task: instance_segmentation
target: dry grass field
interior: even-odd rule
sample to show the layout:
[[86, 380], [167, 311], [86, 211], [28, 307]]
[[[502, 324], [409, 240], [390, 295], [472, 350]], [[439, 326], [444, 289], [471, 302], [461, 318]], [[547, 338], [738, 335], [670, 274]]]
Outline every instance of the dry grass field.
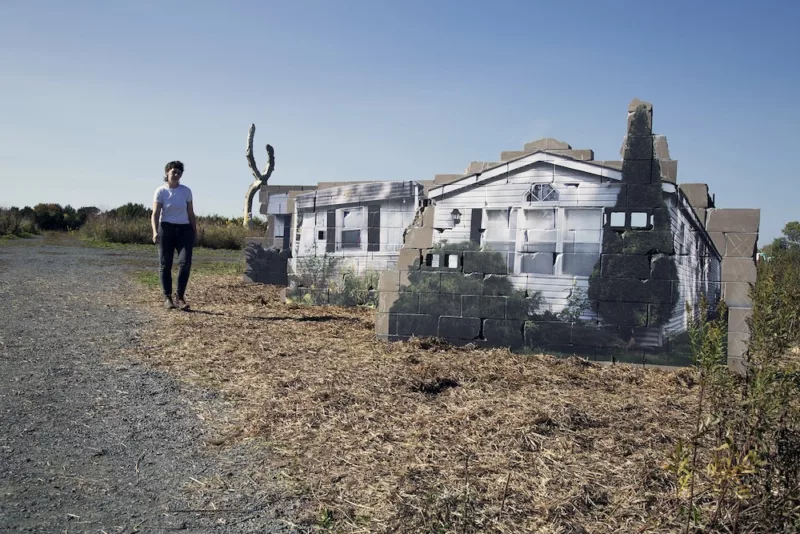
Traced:
[[596, 365], [577, 359], [561, 360], [542, 355], [521, 355], [502, 350], [449, 347], [428, 339], [395, 344], [375, 340], [371, 310], [283, 305], [274, 287], [245, 285], [234, 275], [194, 276], [187, 295], [194, 313], [160, 309], [158, 291], [151, 286], [129, 297], [137, 306], [149, 307], [158, 321], [144, 334], [138, 357], [188, 382], [219, 391], [230, 403], [229, 413], [204, 413], [200, 405], [196, 410], [220, 435], [209, 446], [225, 447], [245, 439], [264, 443], [264, 461], [280, 470], [292, 488], [309, 503], [307, 514], [291, 520], [320, 529], [342, 532], [667, 532], [681, 529], [675, 488], [662, 466], [678, 437], [692, 434], [698, 392], [692, 372]]

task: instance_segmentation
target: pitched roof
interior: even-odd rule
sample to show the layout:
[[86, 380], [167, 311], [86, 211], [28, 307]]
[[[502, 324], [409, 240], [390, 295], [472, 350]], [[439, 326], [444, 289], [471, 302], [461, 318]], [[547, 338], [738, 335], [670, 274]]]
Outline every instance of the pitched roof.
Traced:
[[301, 209], [364, 202], [370, 202], [378, 200], [403, 199], [413, 198], [422, 186], [412, 181], [405, 181], [401, 182], [378, 182], [358, 183], [322, 189], [296, 196], [296, 206]]
[[431, 188], [429, 192], [429, 198], [436, 198], [475, 185], [488, 182], [493, 179], [513, 172], [530, 165], [542, 162], [557, 166], [591, 174], [610, 180], [622, 180], [622, 174], [617, 165], [612, 165], [597, 161], [585, 161], [543, 150], [540, 150], [500, 164], [485, 170], [467, 175], [462, 178], [440, 186]]

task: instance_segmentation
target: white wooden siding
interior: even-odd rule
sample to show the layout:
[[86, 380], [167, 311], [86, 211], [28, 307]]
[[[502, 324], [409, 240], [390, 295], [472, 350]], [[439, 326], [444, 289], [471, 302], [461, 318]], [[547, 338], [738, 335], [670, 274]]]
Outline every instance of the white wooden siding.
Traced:
[[[380, 201], [380, 251], [367, 251], [368, 221], [368, 205], [362, 205], [329, 207], [336, 210], [336, 238], [337, 246], [335, 251], [327, 253], [327, 208], [314, 212], [310, 209], [298, 209], [298, 215], [302, 215], [300, 241], [296, 244], [291, 264], [294, 271], [307, 257], [327, 255], [341, 259], [338, 266], [342, 269], [353, 268], [359, 275], [369, 270], [384, 270], [396, 267], [397, 258], [403, 243], [403, 233], [411, 224], [415, 215], [415, 202], [408, 199], [404, 200], [394, 200]], [[358, 249], [340, 247], [340, 233], [342, 225], [342, 210], [359, 208], [363, 210], [361, 245]]]
[[680, 197], [676, 196], [669, 207], [671, 228], [676, 253], [674, 257], [677, 271], [679, 297], [670, 319], [664, 326], [664, 334], [673, 335], [686, 331], [687, 326], [686, 303], [691, 304], [695, 309], [699, 303], [701, 295], [705, 295], [712, 309], [716, 304], [721, 293], [721, 260], [715, 253], [708, 234], [696, 227], [697, 222], [690, 219], [694, 212], [687, 202], [680, 206], [676, 203]]
[[[515, 251], [521, 250], [527, 228], [525, 214], [526, 210], [545, 209], [556, 209], [556, 215], [554, 235], [556, 256], [553, 274], [521, 274], [522, 254], [516, 252], [513, 264], [514, 276], [510, 277], [514, 286], [530, 293], [540, 291], [545, 300], [544, 309], [557, 313], [563, 310], [573, 289], [573, 283], [588, 291], [588, 276], [563, 275], [564, 247], [565, 241], [597, 243], [595, 258], [599, 258], [602, 235], [602, 217], [600, 213], [604, 207], [615, 207], [621, 184], [614, 182], [601, 183], [601, 178], [575, 170], [551, 165], [540, 165], [507, 177], [502, 177], [440, 197], [436, 202], [434, 226], [442, 231], [434, 232], [434, 245], [445, 241], [453, 243], [470, 240], [472, 209], [482, 209], [482, 228], [487, 229], [488, 223], [487, 210], [511, 210], [508, 237]], [[571, 231], [566, 231], [565, 209], [583, 208], [599, 210], [595, 228], [576, 228]], [[558, 191], [559, 198], [558, 202], [526, 202], [525, 195], [535, 183], [549, 183]], [[452, 215], [453, 209], [460, 212], [460, 222], [454, 226]], [[584, 318], [590, 320], [595, 318], [594, 312], [588, 309]], [[492, 230], [483, 233], [483, 238], [492, 237]], [[539, 231], [543, 236], [547, 231]]]

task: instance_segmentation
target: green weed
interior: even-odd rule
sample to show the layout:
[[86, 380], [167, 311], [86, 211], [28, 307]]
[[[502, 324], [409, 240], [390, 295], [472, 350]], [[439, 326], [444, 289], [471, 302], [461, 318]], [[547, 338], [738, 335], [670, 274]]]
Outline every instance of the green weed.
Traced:
[[664, 466], [673, 478], [685, 519], [684, 531], [767, 532], [797, 532], [800, 527], [800, 363], [795, 352], [800, 335], [800, 258], [787, 255], [759, 266], [757, 282], [751, 289], [753, 315], [750, 321], [751, 338], [744, 357], [745, 376], [732, 375], [727, 366], [727, 333], [726, 308], [723, 302], [716, 310], [711, 310], [703, 299], [698, 310], [686, 309], [690, 318], [689, 339], [700, 382], [694, 435], [678, 442]]

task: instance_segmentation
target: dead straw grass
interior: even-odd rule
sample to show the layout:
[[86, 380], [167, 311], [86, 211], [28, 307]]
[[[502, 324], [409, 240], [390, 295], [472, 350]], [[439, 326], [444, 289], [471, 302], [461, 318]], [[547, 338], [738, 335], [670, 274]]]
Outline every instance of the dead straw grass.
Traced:
[[155, 289], [130, 296], [136, 302], [150, 308], [159, 319], [146, 337], [139, 357], [188, 381], [220, 389], [233, 404], [233, 417], [207, 413], [203, 416], [229, 441], [262, 438], [272, 445], [264, 460], [283, 470], [314, 505], [303, 522], [345, 532], [673, 532], [679, 505], [674, 489], [660, 467], [677, 437], [691, 435], [696, 398], [691, 372], [595, 365], [577, 359], [559, 360], [545, 356], [514, 355], [504, 350], [453, 348], [425, 340], [390, 344], [375, 340], [373, 314], [368, 310], [282, 305], [274, 288], [242, 284], [233, 276], [193, 277], [189, 297], [197, 312], [189, 314], [161, 310]]

